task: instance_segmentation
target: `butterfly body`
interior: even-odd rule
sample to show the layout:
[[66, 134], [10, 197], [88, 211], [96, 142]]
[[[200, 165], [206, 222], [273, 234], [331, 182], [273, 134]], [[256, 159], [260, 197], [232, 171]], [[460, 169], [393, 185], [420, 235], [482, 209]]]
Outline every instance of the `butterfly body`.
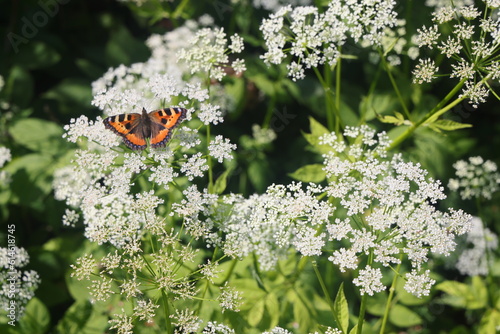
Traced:
[[187, 110], [183, 108], [176, 108], [172, 107], [153, 111], [149, 113], [143, 108], [142, 114], [136, 113], [115, 115], [104, 119], [103, 122], [106, 128], [111, 130], [122, 137], [125, 144], [130, 148], [134, 150], [142, 150], [146, 148], [149, 141], [151, 147], [156, 148], [165, 146], [171, 137], [172, 131], [181, 121], [185, 119]]

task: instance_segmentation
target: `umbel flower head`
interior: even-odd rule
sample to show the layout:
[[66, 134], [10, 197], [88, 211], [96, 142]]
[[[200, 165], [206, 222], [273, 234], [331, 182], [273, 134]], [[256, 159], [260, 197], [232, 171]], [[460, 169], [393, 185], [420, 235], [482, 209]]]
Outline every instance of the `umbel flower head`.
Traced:
[[341, 0], [329, 2], [328, 8], [324, 12], [320, 12], [317, 7], [309, 6], [301, 6], [293, 8], [289, 6], [283, 7], [267, 19], [263, 20], [261, 27], [266, 45], [268, 51], [261, 57], [266, 64], [281, 64], [289, 54], [292, 59], [287, 66], [289, 75], [293, 80], [304, 79], [306, 69], [317, 67], [322, 64], [335, 65], [340, 56], [339, 47], [345, 43], [348, 37], [352, 38], [355, 42], [362, 41], [363, 46], [380, 45], [385, 29], [396, 25], [395, 1], [389, 0], [361, 1], [350, 1]]
[[[2, 289], [0, 289], [0, 314], [4, 317], [7, 315], [13, 315], [17, 321], [25, 314], [25, 305], [33, 298], [38, 287], [41, 282], [40, 277], [36, 271], [32, 270], [22, 270], [29, 262], [29, 253], [23, 248], [13, 247], [7, 248], [0, 248], [0, 282], [2, 282]], [[10, 312], [12, 303], [15, 303], [15, 313]]]
[[[417, 43], [419, 47], [437, 51], [451, 61], [451, 67], [445, 68], [450, 78], [456, 78], [463, 82], [460, 96], [469, 99], [470, 104], [475, 107], [486, 101], [491, 85], [486, 82], [490, 80], [497, 80], [500, 76], [500, 64], [498, 60], [498, 55], [500, 43], [500, 22], [494, 18], [492, 9], [500, 5], [497, 1], [484, 1], [487, 5], [483, 12], [477, 7], [454, 1], [453, 5], [438, 6], [433, 13], [432, 25], [418, 29]], [[415, 83], [428, 83], [438, 76], [438, 71], [445, 66], [436, 66], [435, 61], [429, 58], [420, 59], [413, 72]], [[443, 75], [442, 71], [439, 76]]]
[[471, 224], [471, 229], [465, 236], [461, 237], [457, 249], [458, 258], [455, 263], [456, 269], [463, 275], [473, 276], [482, 275], [488, 275], [489, 269], [494, 264], [493, 257], [487, 255], [498, 248], [498, 236], [488, 228], [484, 226], [482, 220], [478, 217], [473, 217]]
[[459, 191], [460, 195], [463, 200], [474, 198], [478, 198], [491, 199], [493, 194], [500, 189], [500, 174], [497, 170], [497, 165], [493, 162], [489, 160], [485, 160], [479, 156], [474, 157], [470, 157], [468, 162], [463, 160], [459, 160], [452, 165], [456, 170], [455, 174], [458, 178], [453, 178], [449, 180], [448, 187], [453, 191]]
[[[387, 156], [386, 149], [390, 143], [385, 133], [377, 134], [365, 125], [358, 128], [347, 128], [343, 137], [352, 139], [350, 146], [334, 133], [322, 137], [322, 144], [332, 150], [324, 156], [324, 169], [327, 181], [327, 186], [311, 184], [305, 187], [300, 183], [270, 186], [265, 194], [246, 197], [234, 195], [218, 200], [208, 193], [200, 192], [193, 186], [185, 192], [185, 201], [173, 206], [174, 211], [184, 218], [185, 224], [193, 233], [222, 248], [226, 254], [236, 257], [242, 257], [252, 252], [257, 253], [262, 269], [269, 270], [292, 248], [304, 256], [329, 255], [329, 260], [342, 271], [359, 269], [359, 274], [354, 283], [360, 287], [362, 293], [372, 294], [385, 289], [381, 282], [385, 268], [401, 263], [402, 259], [408, 259], [411, 270], [404, 276], [407, 280], [406, 289], [417, 296], [427, 295], [434, 281], [429, 277], [430, 273], [425, 267], [431, 254], [448, 255], [455, 247], [455, 237], [468, 231], [470, 224], [470, 216], [461, 210], [440, 211], [436, 208], [438, 201], [445, 198], [440, 182], [430, 178], [420, 165], [404, 161], [401, 155]], [[333, 206], [334, 201], [339, 203], [338, 207]], [[222, 236], [214, 232], [222, 231]]]

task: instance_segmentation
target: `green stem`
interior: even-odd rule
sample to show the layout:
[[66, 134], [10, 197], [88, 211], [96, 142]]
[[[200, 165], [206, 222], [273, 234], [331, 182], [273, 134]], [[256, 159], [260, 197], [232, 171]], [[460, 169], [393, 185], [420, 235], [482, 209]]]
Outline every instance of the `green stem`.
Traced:
[[271, 96], [270, 101], [268, 105], [265, 117], [263, 122], [263, 126], [262, 127], [266, 129], [270, 127], [270, 125], [276, 104], [276, 94], [275, 94]]
[[[341, 326], [342, 322], [338, 319], [338, 315], [335, 311], [334, 305], [331, 299], [328, 291], [320, 272], [319, 271], [317, 267], [317, 263], [316, 261], [312, 261], [312, 265], [315, 272], [317, 278], [319, 282], [324, 295], [332, 313], [337, 324], [337, 326]], [[344, 333], [348, 332], [343, 328], [339, 328], [343, 333]]]
[[177, 18], [181, 15], [184, 9], [188, 4], [190, 0], [182, 0], [181, 2], [176, 8], [173, 14], [172, 13], [172, 18], [176, 19]]
[[[320, 72], [316, 67], [312, 67], [324, 91], [325, 97], [326, 116], [327, 120], [327, 126], [330, 131], [334, 131], [338, 126], [339, 121], [339, 117], [338, 112], [339, 108], [336, 107], [337, 102], [332, 98], [331, 79], [331, 72], [329, 66], [325, 65], [324, 67], [323, 76]], [[340, 102], [337, 103], [340, 104]]]
[[[386, 304], [384, 315], [382, 321], [381, 327], [379, 333], [382, 334], [386, 331], [385, 330], [389, 314], [389, 312], [391, 308], [392, 301], [394, 297], [394, 293], [396, 288], [397, 281], [402, 261], [400, 261], [394, 274], [394, 277], [391, 286], [389, 290], [389, 295]], [[403, 256], [403, 254], [400, 255], [400, 260], [402, 260]]]
[[447, 105], [446, 104], [461, 88], [464, 84], [467, 78], [460, 81], [447, 95], [442, 101], [422, 118], [418, 122], [414, 123], [404, 132], [397, 138], [395, 139], [389, 147], [388, 150], [391, 150], [398, 146], [406, 139], [418, 128], [425, 123], [430, 121], [434, 121], [438, 117], [446, 112], [465, 99], [467, 98], [465, 96], [458, 98], [451, 103]]
[[362, 332], [362, 328], [364, 323], [364, 319], [366, 310], [367, 299], [367, 295], [366, 293], [362, 295], [360, 309], [357, 326], [357, 330], [356, 332], [357, 334], [361, 334]]
[[382, 53], [380, 49], [379, 48], [379, 53], [382, 63], [391, 83], [400, 103], [407, 119], [411, 120], [411, 116], [402, 96], [397, 84], [388, 65], [383, 53]]
[[166, 294], [164, 289], [162, 289], [161, 292], [162, 296], [163, 306], [165, 314], [166, 325], [167, 333], [173, 333], [172, 322], [171, 324], [170, 313], [169, 304], [167, 294]]
[[[341, 125], [340, 123], [341, 119], [340, 118], [341, 86], [341, 72], [342, 68], [341, 66], [342, 62], [342, 58], [340, 56], [337, 61], [335, 69], [336, 69], [335, 95], [335, 109], [333, 110], [335, 114], [335, 129], [334, 129], [336, 133], [340, 133], [340, 129]], [[330, 69], [331, 68], [327, 67], [327, 72], [330, 73]], [[339, 52], [341, 52], [341, 48], [339, 45]]]
[[[332, 131], [334, 127], [334, 113], [332, 109], [333, 107], [334, 102], [330, 94], [331, 90], [331, 88], [323, 76], [316, 67], [313, 67], [313, 71], [315, 72], [316, 76], [320, 82], [320, 83], [323, 88], [325, 96], [326, 117], [327, 119], [327, 126], [330, 131]], [[325, 71], [325, 76], [326, 74], [326, 69]], [[325, 68], [327, 67], [326, 65]]]

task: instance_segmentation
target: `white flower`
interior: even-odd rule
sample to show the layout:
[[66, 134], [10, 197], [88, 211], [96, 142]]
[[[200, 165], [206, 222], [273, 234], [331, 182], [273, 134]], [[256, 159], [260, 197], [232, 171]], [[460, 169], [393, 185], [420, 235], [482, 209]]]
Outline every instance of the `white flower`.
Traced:
[[[178, 53], [178, 59], [184, 62], [190, 68], [191, 74], [205, 72], [211, 79], [220, 80], [226, 75], [222, 67], [230, 65], [227, 49], [233, 53], [240, 53], [243, 49], [243, 41], [241, 37], [236, 34], [230, 37], [231, 41], [229, 45], [223, 28], [204, 28], [197, 31], [194, 37], [189, 41], [190, 45], [188, 48], [182, 48]], [[242, 60], [239, 60], [237, 64], [239, 71], [243, 68]]]
[[381, 283], [382, 274], [379, 268], [373, 268], [370, 266], [366, 266], [365, 268], [359, 271], [358, 277], [353, 280], [353, 284], [360, 287], [360, 291], [361, 295], [367, 294], [373, 296], [374, 293], [384, 291], [386, 287]]
[[405, 286], [405, 290], [419, 298], [423, 296], [428, 296], [430, 292], [430, 289], [435, 282], [436, 281], [430, 278], [430, 271], [428, 270], [421, 274], [418, 274], [416, 270], [412, 270], [411, 272], [406, 274], [405, 279], [406, 281]]
[[208, 170], [209, 166], [207, 164], [207, 160], [202, 157], [202, 153], [199, 152], [189, 157], [186, 155], [183, 157], [188, 160], [182, 164], [181, 168], [181, 172], [187, 176], [190, 181], [195, 177], [202, 177], [204, 171]]
[[421, 84], [425, 82], [430, 83], [435, 76], [436, 72], [440, 69], [435, 65], [435, 62], [430, 59], [419, 59], [419, 63], [412, 72], [414, 76], [413, 83]]
[[232, 151], [236, 150], [236, 144], [231, 144], [229, 139], [222, 136], [218, 134], [213, 141], [211, 141], [208, 147], [211, 156], [218, 160], [219, 163], [222, 163], [224, 159], [233, 160]]
[[367, 2], [341, 1], [330, 1], [328, 8], [321, 12], [314, 6], [301, 6], [293, 8], [289, 6], [283, 7], [275, 13], [270, 15], [268, 19], [264, 19], [261, 26], [268, 52], [261, 56], [266, 64], [279, 64], [290, 54], [292, 59], [287, 65], [289, 75], [294, 80], [305, 78], [305, 70], [314, 67], [327, 63], [331, 66], [335, 64], [340, 55], [338, 48], [343, 45], [348, 37], [354, 38], [355, 42], [362, 40], [360, 44], [364, 46], [381, 45], [382, 41], [386, 36], [386, 29], [396, 25], [395, 1], [378, 0]]
[[457, 179], [450, 179], [448, 185], [451, 190], [455, 191], [459, 190], [460, 195], [462, 199], [481, 198], [491, 199], [493, 194], [500, 189], [500, 173], [497, 172], [497, 167], [495, 163], [489, 160], [484, 161], [481, 157], [477, 156], [478, 157], [470, 157], [468, 162], [460, 160], [454, 163], [453, 166], [456, 170]]
[[202, 103], [200, 106], [200, 111], [198, 115], [198, 116], [202, 122], [206, 125], [207, 125], [211, 123], [215, 125], [216, 125], [223, 122], [222, 111], [221, 111], [219, 106], [208, 103]]
[[5, 147], [0, 147], [0, 168], [4, 166], [5, 163], [11, 160], [11, 150]]

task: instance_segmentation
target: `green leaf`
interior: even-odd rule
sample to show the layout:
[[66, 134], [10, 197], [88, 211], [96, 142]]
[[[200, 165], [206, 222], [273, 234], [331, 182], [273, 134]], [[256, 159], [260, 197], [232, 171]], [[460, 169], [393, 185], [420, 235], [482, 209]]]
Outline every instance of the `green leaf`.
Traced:
[[280, 318], [280, 303], [275, 293], [268, 293], [265, 300], [266, 311], [270, 320], [270, 324], [269, 327], [272, 328], [276, 327], [278, 325]]
[[315, 118], [309, 117], [311, 134], [316, 137], [321, 137], [322, 135], [330, 133], [330, 131], [324, 126], [319, 122], [314, 119]]
[[478, 334], [498, 333], [498, 326], [500, 326], [500, 311], [495, 309], [488, 309], [484, 314], [481, 320], [479, 327]]
[[48, 310], [44, 304], [40, 300], [36, 298], [32, 298], [26, 306], [26, 310], [23, 316], [19, 321], [19, 325], [22, 333], [43, 333], [47, 331], [49, 327], [50, 321], [50, 314]]
[[[463, 283], [452, 281], [445, 281], [437, 285], [436, 284], [436, 289], [443, 291], [447, 294], [443, 299], [446, 304], [471, 310], [483, 308], [487, 305], [486, 288], [483, 283], [475, 282], [476, 286], [474, 287]], [[478, 277], [474, 277], [473, 280], [482, 280]]]
[[83, 302], [89, 300], [89, 288], [91, 284], [90, 281], [82, 280], [81, 281], [76, 279], [76, 278], [70, 276], [71, 272], [66, 275], [66, 285], [71, 296], [77, 301], [81, 301]]
[[261, 321], [264, 315], [265, 305], [265, 299], [260, 299], [255, 302], [250, 310], [249, 310], [247, 318], [248, 323], [253, 327], [257, 327], [258, 325]]
[[412, 311], [406, 307], [398, 304], [396, 304], [391, 307], [389, 314], [389, 319], [391, 323], [397, 326], [405, 328], [419, 325], [423, 323], [422, 318], [416, 313]]
[[9, 188], [12, 192], [11, 203], [22, 204], [37, 209], [43, 209], [45, 197], [52, 189], [52, 174], [55, 167], [54, 160], [50, 157], [44, 154], [26, 154], [10, 162], [5, 168], [12, 176], [12, 181]]
[[32, 69], [38, 69], [48, 67], [57, 63], [61, 58], [60, 54], [52, 47], [44, 42], [38, 41], [31, 41], [19, 49], [19, 53], [16, 55], [15, 60], [16, 63], [25, 68]]
[[343, 333], [347, 333], [349, 324], [349, 313], [348, 304], [344, 294], [343, 283], [342, 283], [339, 288], [337, 295], [334, 302], [334, 316], [336, 320], [338, 325], [338, 329], [340, 329]]
[[299, 287], [295, 287], [295, 290], [288, 290], [287, 296], [293, 308], [293, 312], [294, 320], [300, 325], [298, 332], [301, 333], [305, 333], [313, 324], [315, 318], [316, 318], [314, 310], [311, 303], [311, 299], [303, 289]]
[[13, 66], [9, 74], [5, 79], [5, 85], [0, 93], [5, 97], [4, 99], [22, 108], [29, 106], [32, 102], [33, 92], [33, 79], [30, 73], [25, 69], [19, 66]]
[[100, 312], [96, 312], [91, 303], [87, 300], [80, 300], [82, 301], [77, 301], [67, 310], [62, 319], [58, 323], [56, 328], [59, 333], [72, 334], [97, 334], [104, 333], [108, 327], [108, 318]]
[[226, 189], [227, 183], [227, 178], [231, 171], [232, 171], [232, 167], [230, 167], [221, 174], [220, 175], [215, 182], [212, 189], [211, 188], [211, 193], [220, 194]]
[[266, 95], [270, 96], [274, 96], [276, 91], [275, 83], [269, 79], [266, 75], [262, 74], [258, 74], [249, 78], [256, 86], [256, 87]]
[[403, 124], [405, 120], [403, 115], [401, 113], [397, 112], [395, 112], [395, 116], [385, 115], [385, 116], [378, 114], [377, 115], [377, 119], [382, 122], [384, 123], [388, 123], [397, 125], [398, 126]]
[[321, 164], [309, 164], [311, 165], [306, 165], [298, 169], [294, 172], [288, 175], [298, 181], [306, 182], [310, 182], [319, 183], [326, 179], [326, 174], [322, 167], [325, 167]]
[[255, 188], [259, 191], [263, 191], [268, 183], [267, 181], [268, 179], [267, 175], [270, 167], [267, 160], [262, 160], [254, 160], [249, 164], [248, 171], [248, 176], [250, 181]]
[[45, 120], [34, 118], [29, 118], [27, 119], [21, 119], [15, 123], [10, 128], [10, 133], [16, 142], [34, 151], [55, 154], [61, 149], [63, 129], [54, 123]]
[[305, 138], [314, 149], [319, 153], [327, 153], [331, 151], [331, 147], [327, 145], [321, 145], [319, 138], [324, 135], [330, 133], [330, 131], [320, 123], [313, 118], [309, 116], [310, 126], [310, 133], [305, 133], [303, 134]]
[[450, 120], [438, 120], [434, 122], [429, 124], [428, 123], [429, 128], [437, 132], [441, 132], [441, 130], [448, 131], [452, 131], [465, 128], [469, 128], [473, 126], [471, 124], [461, 123]]

